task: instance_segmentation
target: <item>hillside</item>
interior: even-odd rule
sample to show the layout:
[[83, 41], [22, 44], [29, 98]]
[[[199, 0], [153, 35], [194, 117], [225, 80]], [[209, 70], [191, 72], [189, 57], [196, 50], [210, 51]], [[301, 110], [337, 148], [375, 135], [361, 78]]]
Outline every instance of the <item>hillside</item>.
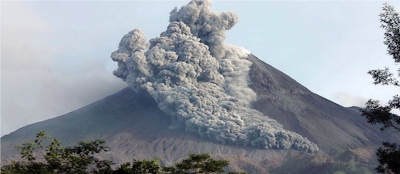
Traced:
[[[253, 55], [249, 55], [248, 59], [253, 63], [250, 71], [251, 87], [257, 94], [258, 99], [254, 104], [254, 108], [275, 119], [287, 129], [299, 133], [318, 145], [321, 150], [316, 153], [310, 154], [293, 150], [271, 150], [221, 144], [206, 138], [202, 138], [198, 135], [179, 129], [172, 130], [168, 129], [171, 123], [170, 117], [161, 111], [154, 100], [146, 92], [142, 91], [137, 93], [130, 89], [126, 88], [103, 99], [77, 110], [55, 118], [26, 126], [1, 138], [2, 165], [17, 157], [14, 145], [33, 139], [36, 132], [43, 130], [48, 134], [60, 140], [66, 146], [81, 140], [85, 141], [99, 139], [104, 139], [111, 148], [110, 152], [103, 154], [101, 158], [107, 158], [117, 162], [125, 162], [135, 158], [159, 158], [163, 164], [170, 164], [183, 158], [189, 153], [209, 153], [232, 161], [232, 167], [238, 169], [242, 168], [254, 173], [265, 173], [268, 169], [280, 166], [294, 154], [298, 154], [308, 160], [310, 155], [314, 158], [321, 156], [326, 159], [338, 159], [342, 161], [364, 158], [357, 152], [363, 149], [378, 146], [383, 139], [396, 139], [393, 135], [381, 133], [378, 129], [370, 125], [361, 117], [357, 111], [343, 107], [315, 94], [280, 71], [263, 62]], [[368, 160], [365, 164], [370, 165], [375, 160]]]

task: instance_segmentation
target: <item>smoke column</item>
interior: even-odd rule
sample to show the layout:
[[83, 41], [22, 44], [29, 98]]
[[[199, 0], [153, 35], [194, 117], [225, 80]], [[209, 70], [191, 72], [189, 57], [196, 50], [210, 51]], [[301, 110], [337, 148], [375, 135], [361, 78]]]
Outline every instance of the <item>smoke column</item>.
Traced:
[[147, 43], [144, 33], [140, 30], [136, 29], [123, 36], [117, 51], [112, 53], [111, 58], [118, 63], [118, 69], [114, 71], [114, 75], [127, 82], [128, 86], [135, 90], [145, 90], [155, 99], [160, 109], [172, 117], [171, 129], [180, 128], [196, 133], [203, 137], [211, 138], [221, 143], [272, 149], [293, 149], [311, 152], [318, 151], [318, 146], [307, 139], [296, 133], [286, 130], [275, 120], [269, 118], [251, 107], [251, 102], [256, 100], [256, 93], [248, 87], [249, 83], [249, 71], [252, 64], [247, 58], [250, 52], [242, 48], [224, 43], [225, 37], [225, 30], [231, 29], [238, 21], [236, 14], [229, 12], [218, 13], [209, 10], [211, 2], [207, 0], [192, 0], [189, 4], [179, 9], [175, 8], [170, 14], [170, 23], [166, 31]]

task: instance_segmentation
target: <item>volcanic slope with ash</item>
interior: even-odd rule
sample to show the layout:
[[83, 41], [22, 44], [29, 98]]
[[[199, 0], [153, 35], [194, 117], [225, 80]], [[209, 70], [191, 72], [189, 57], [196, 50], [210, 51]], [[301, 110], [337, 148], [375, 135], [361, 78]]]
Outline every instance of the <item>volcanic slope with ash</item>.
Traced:
[[[170, 129], [171, 117], [161, 111], [153, 98], [143, 90], [137, 92], [127, 88], [101, 100], [77, 110], [61, 116], [24, 127], [1, 138], [2, 162], [8, 161], [18, 155], [13, 146], [34, 138], [36, 132], [43, 130], [48, 134], [60, 140], [67, 146], [79, 140], [105, 139], [112, 149], [109, 155], [116, 159], [145, 158], [158, 157], [170, 162], [181, 158], [190, 153], [232, 154], [241, 155], [255, 159], [264, 159], [274, 155], [286, 152], [286, 150], [272, 150], [231, 145], [225, 145], [208, 138], [203, 138], [196, 134], [180, 130], [184, 128]], [[287, 129], [298, 133], [317, 143], [323, 152], [335, 156], [349, 149], [378, 145], [385, 138], [396, 138], [389, 134], [385, 134], [365, 122], [358, 112], [340, 106], [313, 93], [283, 73], [258, 59], [254, 55], [249, 55], [249, 60], [253, 62], [250, 72], [251, 87], [260, 98], [253, 104], [256, 109], [275, 119]]]
[[163, 33], [147, 42], [142, 30], [134, 30], [123, 36], [117, 50], [110, 57], [118, 63], [118, 68], [113, 74], [127, 82], [129, 87], [110, 96], [77, 110], [61, 116], [27, 126], [1, 138], [2, 164], [7, 163], [19, 153], [13, 147], [34, 138], [35, 133], [42, 130], [61, 141], [65, 145], [70, 145], [77, 141], [85, 141], [99, 139], [104, 139], [111, 148], [110, 152], [102, 154], [102, 158], [108, 158], [117, 162], [131, 161], [132, 158], [159, 158], [162, 163], [169, 164], [185, 157], [189, 153], [206, 153], [235, 156], [258, 161], [283, 158], [290, 152], [303, 153], [325, 154], [331, 157], [335, 157], [346, 151], [370, 146], [376, 146], [385, 139], [400, 139], [390, 134], [385, 134], [367, 123], [356, 110], [342, 107], [313, 93], [283, 73], [260, 60], [245, 49], [224, 43], [225, 31], [231, 29], [238, 20], [237, 16], [230, 12], [217, 13], [209, 10], [210, 1], [193, 0], [187, 6], [171, 11], [169, 27]]
[[111, 58], [118, 63], [118, 68], [113, 74], [125, 81], [134, 90], [144, 90], [150, 94], [158, 104], [160, 109], [174, 120], [170, 126], [171, 130], [182, 126], [186, 131], [196, 133], [202, 137], [209, 138], [222, 143], [270, 149], [292, 149], [311, 152], [318, 151], [318, 146], [299, 134], [285, 129], [275, 120], [252, 108], [251, 103], [257, 99], [256, 93], [249, 86], [249, 71], [252, 64], [247, 58], [250, 53], [242, 48], [224, 43], [225, 31], [230, 29], [238, 22], [238, 17], [232, 12], [217, 13], [209, 9], [211, 2], [207, 0], [194, 0], [179, 9], [174, 9], [170, 14], [170, 23], [166, 31], [162, 32], [159, 37], [153, 38], [147, 44], [145, 34], [141, 30], [135, 29], [122, 37], [118, 50], [111, 54]]
[[[202, 138], [198, 134], [184, 131], [184, 128], [170, 129], [171, 117], [159, 109], [157, 102], [146, 91], [136, 91], [126, 88], [101, 100], [67, 114], [41, 122], [26, 126], [1, 138], [1, 164], [6, 164], [18, 156], [18, 151], [14, 149], [15, 144], [20, 144], [24, 142], [33, 140], [36, 132], [43, 130], [48, 134], [60, 141], [62, 145], [67, 146], [80, 141], [86, 141], [98, 139], [103, 139], [112, 150], [102, 155], [103, 158], [110, 159], [118, 163], [130, 161], [134, 159], [146, 159], [159, 158], [162, 164], [170, 164], [186, 157], [188, 153], [208, 153], [239, 161], [236, 165], [241, 166], [243, 161], [253, 161], [246, 166], [253, 170], [245, 170], [252, 173], [264, 173], [270, 165], [253, 166], [254, 162], [271, 161], [282, 161], [295, 150], [276, 150], [224, 144], [208, 138]], [[287, 129], [293, 131], [317, 143], [320, 148], [316, 155], [322, 153], [335, 158], [349, 149], [358, 149], [371, 146], [378, 146], [383, 139], [398, 138], [392, 135], [382, 133], [376, 128], [366, 123], [357, 111], [342, 107], [311, 92], [283, 73], [258, 59], [254, 55], [249, 55], [249, 61], [253, 62], [250, 72], [251, 87], [260, 98], [253, 104], [257, 110], [275, 119]]]

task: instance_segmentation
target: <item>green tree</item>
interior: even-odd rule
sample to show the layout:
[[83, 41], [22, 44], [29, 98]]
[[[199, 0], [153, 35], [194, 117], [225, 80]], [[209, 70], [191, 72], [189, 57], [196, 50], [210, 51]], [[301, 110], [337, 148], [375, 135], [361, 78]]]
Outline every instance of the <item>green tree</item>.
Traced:
[[[370, 99], [362, 110], [362, 115], [366, 117], [369, 123], [374, 124], [382, 124], [381, 130], [384, 131], [392, 130], [396, 131], [400, 131], [400, 117], [392, 113], [392, 110], [400, 108], [400, 95], [395, 95], [391, 101], [390, 99], [386, 105], [381, 105], [378, 100], [374, 100]], [[394, 9], [394, 7], [385, 3], [383, 7], [383, 11], [380, 15], [381, 27], [385, 30], [384, 43], [387, 47], [388, 54], [392, 57], [395, 63], [400, 63], [400, 21], [399, 14]], [[400, 147], [395, 143], [384, 142], [382, 146], [377, 151], [378, 160], [380, 164], [376, 169], [377, 172], [382, 173], [400, 173]], [[374, 80], [374, 85], [388, 85], [400, 87], [400, 83], [391, 71], [386, 67], [383, 69], [372, 70], [368, 72]], [[397, 76], [400, 77], [400, 70], [399, 68]]]
[[163, 173], [159, 170], [161, 169], [159, 161], [156, 159], [150, 160], [136, 160], [134, 159], [132, 163], [125, 163], [121, 164], [119, 168], [114, 171], [113, 174], [159, 174]]
[[[214, 159], [208, 154], [189, 154], [189, 158], [183, 160], [177, 163], [173, 166], [160, 166], [158, 159], [148, 160], [135, 160], [131, 163], [123, 163], [114, 170], [112, 168], [113, 162], [106, 160], [100, 160], [93, 155], [108, 151], [108, 147], [104, 145], [105, 141], [98, 140], [87, 142], [81, 142], [76, 146], [66, 148], [62, 148], [59, 141], [55, 139], [48, 140], [51, 138], [42, 131], [37, 133], [36, 138], [33, 142], [24, 142], [21, 146], [17, 145], [16, 147], [20, 152], [23, 161], [14, 161], [10, 164], [1, 167], [1, 173], [8, 174], [89, 174], [175, 174], [192, 174], [203, 173], [212, 174], [225, 172], [224, 168], [228, 166], [229, 162], [225, 160], [218, 160]], [[240, 174], [231, 171], [230, 174]]]
[[20, 150], [20, 154], [23, 160], [21, 161], [13, 161], [12, 163], [1, 168], [1, 173], [10, 174], [63, 174], [74, 173], [78, 174], [95, 173], [110, 173], [112, 162], [107, 160], [99, 160], [92, 155], [107, 151], [108, 147], [104, 145], [105, 141], [98, 140], [87, 142], [80, 141], [78, 146], [63, 148], [60, 146], [60, 142], [54, 139], [47, 141], [49, 137], [43, 131], [37, 132], [36, 139], [32, 142], [27, 142], [22, 144], [21, 146], [17, 145], [16, 148]]
[[211, 158], [209, 154], [200, 154], [196, 155], [194, 154], [189, 154], [189, 159], [185, 159], [181, 162], [175, 164], [178, 173], [182, 173], [193, 174], [198, 173], [213, 173], [217, 172], [220, 173], [225, 172], [223, 168], [228, 166], [229, 162], [225, 160], [216, 160]]
[[[189, 158], [183, 159], [182, 161], [177, 163], [173, 166], [160, 166], [158, 160], [156, 159], [150, 161], [146, 160], [134, 160], [132, 164], [130, 163], [125, 163], [120, 166], [113, 174], [145, 174], [149, 173], [154, 174], [199, 174], [201, 173], [206, 174], [225, 173], [224, 167], [225, 169], [229, 165], [229, 161], [225, 160], [218, 160], [214, 159], [208, 154], [189, 154]], [[244, 173], [229, 172], [229, 174], [246, 174]]]

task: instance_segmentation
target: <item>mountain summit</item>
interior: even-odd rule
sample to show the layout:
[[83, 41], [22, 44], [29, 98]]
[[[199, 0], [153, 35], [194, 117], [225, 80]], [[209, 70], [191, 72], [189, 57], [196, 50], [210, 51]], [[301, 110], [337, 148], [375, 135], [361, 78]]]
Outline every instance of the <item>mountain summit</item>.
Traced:
[[231, 29], [238, 20], [236, 14], [229, 12], [218, 13], [209, 10], [210, 2], [206, 0], [193, 0], [188, 5], [170, 12], [170, 23], [166, 30], [157, 37], [147, 42], [143, 32], [136, 29], [123, 36], [117, 50], [111, 54], [112, 60], [118, 63], [118, 68], [113, 74], [126, 82], [128, 87], [101, 100], [61, 116], [27, 126], [1, 138], [2, 164], [7, 163], [18, 155], [13, 146], [33, 138], [36, 132], [43, 130], [48, 134], [62, 141], [64, 145], [70, 145], [75, 142], [99, 139], [105, 140], [111, 148], [110, 152], [102, 154], [102, 158], [108, 158], [117, 162], [125, 162], [135, 158], [159, 158], [163, 164], [170, 164], [183, 158], [189, 153], [208, 153], [231, 159], [238, 168], [248, 165], [257, 173], [265, 173], [274, 162], [267, 165], [260, 164], [260, 161], [281, 161], [295, 153], [311, 156], [321, 155], [330, 158], [348, 159], [368, 147], [377, 145], [385, 139], [400, 139], [392, 135], [383, 133], [366, 122], [357, 110], [345, 108], [315, 94], [288, 76], [260, 60], [248, 51], [242, 48], [224, 43], [225, 31]]
[[224, 144], [230, 144], [269, 149], [295, 149], [301, 151], [315, 152], [319, 150], [318, 146], [304, 137], [292, 131], [287, 130], [275, 120], [254, 109], [251, 103], [257, 100], [257, 95], [250, 87], [249, 71], [252, 64], [247, 58], [250, 52], [240, 47], [224, 43], [225, 37], [225, 30], [231, 29], [238, 21], [237, 16], [231, 12], [224, 12], [220, 13], [214, 12], [209, 9], [211, 2], [207, 0], [194, 0], [179, 9], [174, 9], [170, 14], [170, 23], [166, 31], [162, 32], [159, 37], [153, 38], [147, 43], [144, 33], [140, 30], [136, 29], [123, 36], [119, 45], [118, 50], [112, 53], [111, 58], [118, 63], [118, 69], [114, 71], [114, 75], [122, 79], [135, 91], [144, 90], [155, 100], [162, 111], [171, 117], [172, 121], [170, 128], [172, 129], [181, 127], [188, 131]]
[[[85, 141], [99, 139], [104, 139], [111, 148], [110, 152], [103, 154], [103, 158], [107, 158], [119, 162], [125, 162], [135, 158], [159, 158], [163, 164], [170, 164], [183, 158], [189, 153], [209, 153], [240, 161], [252, 161], [250, 163], [257, 161], [281, 159], [297, 150], [273, 149], [225, 144], [206, 137], [202, 137], [196, 133], [185, 131], [183, 127], [171, 129], [172, 117], [164, 113], [158, 106], [157, 102], [145, 90], [137, 91], [126, 88], [103, 99], [79, 109], [58, 117], [26, 126], [1, 138], [2, 164], [7, 163], [16, 157], [18, 153], [14, 148], [15, 144], [19, 144], [34, 138], [36, 132], [42, 130], [61, 141], [63, 145], [71, 145], [77, 141]], [[286, 129], [297, 133], [316, 143], [321, 149], [315, 154], [324, 154], [332, 158], [341, 156], [346, 152], [372, 146], [377, 146], [385, 139], [398, 137], [380, 132], [376, 127], [372, 126], [365, 121], [358, 111], [340, 106], [313, 93], [280, 71], [263, 62], [253, 55], [249, 55], [247, 59], [253, 63], [248, 75], [251, 80], [250, 88], [256, 92], [258, 100], [253, 103], [254, 108], [276, 120]], [[262, 173], [266, 169], [261, 167], [255, 171]]]

